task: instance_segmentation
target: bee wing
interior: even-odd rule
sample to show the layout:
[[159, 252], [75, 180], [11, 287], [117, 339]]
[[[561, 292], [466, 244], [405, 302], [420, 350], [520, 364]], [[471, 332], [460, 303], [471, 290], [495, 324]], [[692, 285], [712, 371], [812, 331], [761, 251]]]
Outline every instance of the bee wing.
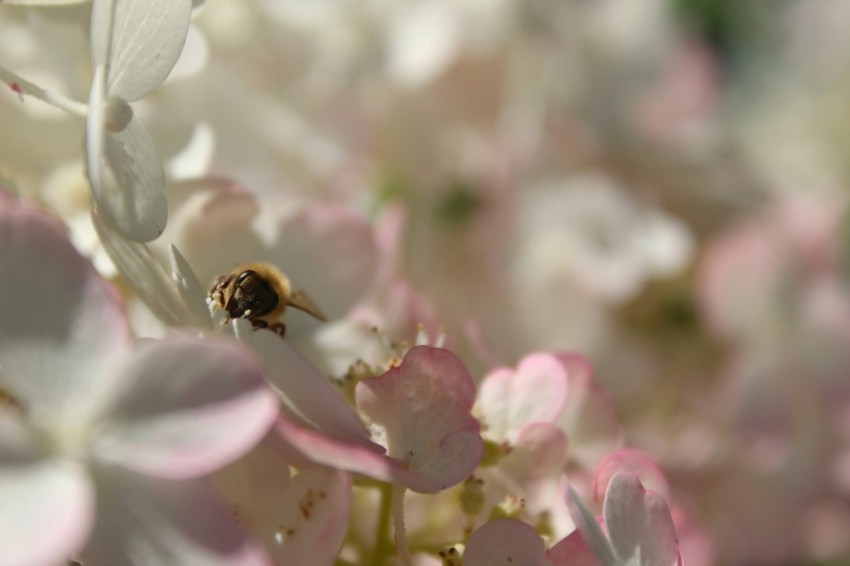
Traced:
[[315, 303], [304, 291], [296, 289], [292, 291], [290, 295], [286, 301], [286, 305], [306, 312], [322, 322], [326, 322], [327, 318]]

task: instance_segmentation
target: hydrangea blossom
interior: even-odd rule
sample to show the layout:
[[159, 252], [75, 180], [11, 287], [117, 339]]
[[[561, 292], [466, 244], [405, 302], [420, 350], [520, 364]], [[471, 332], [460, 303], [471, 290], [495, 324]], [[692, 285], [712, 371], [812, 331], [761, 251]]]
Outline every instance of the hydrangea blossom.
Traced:
[[263, 437], [276, 413], [277, 399], [265, 383], [259, 364], [243, 349], [222, 340], [211, 342], [177, 336], [163, 342], [132, 343], [121, 305], [115, 293], [73, 249], [54, 220], [0, 193], [0, 238], [5, 257], [0, 267], [0, 387], [4, 396], [0, 412], [4, 486], [0, 493], [0, 535], [7, 564], [53, 564], [71, 556], [82, 556], [87, 564], [145, 564], [178, 556], [181, 564], [264, 564], [263, 554], [243, 537], [206, 484], [197, 480], [236, 459]]

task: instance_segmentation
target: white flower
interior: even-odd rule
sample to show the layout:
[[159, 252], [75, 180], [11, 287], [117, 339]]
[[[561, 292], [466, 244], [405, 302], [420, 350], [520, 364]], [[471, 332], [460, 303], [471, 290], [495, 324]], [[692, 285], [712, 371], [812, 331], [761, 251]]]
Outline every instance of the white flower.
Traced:
[[125, 315], [115, 292], [70, 245], [57, 222], [0, 194], [0, 246], [4, 251], [0, 269], [0, 540], [4, 566], [52, 565], [80, 555], [87, 565], [198, 564], [264, 564], [266, 558], [239, 532], [226, 509], [216, 502], [209, 486], [198, 479], [237, 459], [262, 438], [277, 413], [277, 400], [252, 357], [232, 342], [199, 340], [174, 335], [167, 341], [132, 344]]
[[167, 206], [164, 194], [165, 174], [149, 134], [138, 120], [134, 120], [129, 102], [140, 99], [163, 81], [175, 65], [183, 47], [189, 27], [192, 4], [190, 0], [95, 0], [93, 4], [91, 30], [92, 55], [95, 72], [90, 94], [87, 121], [87, 157], [88, 173], [96, 203], [104, 218], [118, 229], [124, 236], [136, 241], [149, 241], [159, 236], [164, 229], [167, 216]]

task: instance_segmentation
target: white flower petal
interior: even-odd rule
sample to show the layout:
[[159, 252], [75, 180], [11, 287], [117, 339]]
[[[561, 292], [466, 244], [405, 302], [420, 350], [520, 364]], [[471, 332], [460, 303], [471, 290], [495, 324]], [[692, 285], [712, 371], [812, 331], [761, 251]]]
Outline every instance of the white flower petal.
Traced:
[[278, 400], [266, 383], [260, 367], [248, 352], [230, 341], [193, 339], [173, 336], [143, 348], [133, 358], [123, 377], [124, 387], [106, 414], [94, 449], [98, 457], [146, 474], [169, 478], [187, 478], [207, 474], [229, 463], [248, 451], [264, 436], [277, 414]]
[[60, 420], [80, 411], [88, 402], [104, 363], [129, 340], [129, 330], [120, 300], [116, 293], [75, 250], [56, 221], [31, 208], [19, 205], [10, 199], [0, 199], [0, 248], [3, 260], [0, 264], [0, 383], [27, 411], [30, 418]]
[[3, 566], [52, 566], [75, 554], [82, 548], [91, 529], [93, 520], [94, 498], [90, 481], [84, 470], [73, 462], [41, 457], [37, 454], [37, 442], [10, 413], [0, 413], [0, 546]]
[[96, 479], [98, 490], [97, 524], [91, 540], [82, 557], [82, 562], [88, 566], [140, 566], [163, 565], [198, 566], [269, 566], [270, 562], [260, 549], [248, 541], [231, 517], [231, 512], [219, 503], [209, 485], [200, 481], [170, 481], [156, 480], [115, 469], [97, 470]]
[[189, 325], [191, 321], [189, 310], [177, 288], [146, 246], [126, 239], [117, 233], [96, 214], [92, 214], [92, 221], [105, 250], [128, 284], [161, 321], [172, 326], [182, 326]]
[[93, 4], [91, 30], [92, 55], [95, 65], [106, 64], [108, 69], [107, 80], [107, 91], [110, 96], [117, 96], [129, 101], [137, 100], [159, 85], [169, 74], [180, 56], [189, 28], [192, 5], [191, 0], [95, 0]]
[[[164, 231], [167, 218], [167, 203], [163, 190], [165, 183], [164, 169], [155, 151], [151, 137], [138, 120], [133, 119], [122, 132], [106, 133], [103, 142], [103, 153], [98, 156], [96, 144], [91, 143], [88, 149], [88, 170], [93, 192], [98, 208], [104, 219], [114, 225], [121, 234], [134, 241], [145, 242], [155, 239]], [[88, 135], [92, 137], [96, 132], [88, 129]]]
[[204, 291], [194, 272], [180, 251], [172, 244], [169, 249], [172, 268], [172, 277], [191, 318], [192, 325], [199, 328], [212, 329], [212, 320], [205, 301], [207, 295]]

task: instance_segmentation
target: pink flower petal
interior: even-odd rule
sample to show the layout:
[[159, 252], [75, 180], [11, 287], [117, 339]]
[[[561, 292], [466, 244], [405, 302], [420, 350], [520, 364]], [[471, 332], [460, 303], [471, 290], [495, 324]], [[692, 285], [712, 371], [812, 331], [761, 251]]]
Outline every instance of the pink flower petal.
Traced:
[[628, 472], [619, 472], [611, 479], [605, 499], [604, 508], [605, 523], [616, 555], [623, 563], [639, 558], [638, 564], [648, 566], [672, 566], [680, 564], [680, 554], [675, 530], [668, 506], [661, 495], [644, 489], [637, 476]]
[[410, 349], [399, 367], [392, 368], [382, 376], [361, 381], [356, 388], [357, 405], [373, 425], [382, 427], [386, 436], [388, 455], [408, 463], [411, 469], [423, 473], [445, 488], [461, 481], [471, 473], [479, 463], [483, 450], [483, 442], [478, 434], [479, 424], [470, 414], [475, 394], [474, 384], [465, 367], [455, 355], [444, 349], [421, 346]]
[[267, 378], [283, 399], [284, 409], [293, 417], [337, 438], [360, 444], [377, 451], [384, 451], [369, 440], [369, 434], [352, 407], [347, 404], [338, 390], [286, 341], [270, 331], [255, 331], [247, 321], [234, 320], [237, 336], [257, 351], [268, 368]]
[[39, 439], [29, 434], [7, 411], [0, 416], [0, 545], [3, 566], [52, 566], [77, 553], [84, 545], [92, 527], [94, 506], [94, 495], [90, 479], [84, 469], [75, 462], [40, 457]]
[[96, 481], [98, 489], [97, 522], [94, 533], [81, 558], [85, 566], [149, 566], [155, 564], [172, 564], [184, 566], [271, 566], [271, 562], [259, 546], [249, 541], [234, 521], [229, 510], [216, 500], [214, 492], [208, 484], [199, 480], [185, 481], [159, 480], [138, 475], [116, 468], [96, 470]]
[[566, 368], [556, 357], [543, 353], [528, 355], [520, 361], [515, 371], [505, 368], [496, 370], [487, 375], [481, 383], [478, 398], [478, 405], [488, 429], [489, 435], [497, 439], [505, 439], [514, 445], [520, 432], [525, 425], [535, 422], [552, 422], [562, 411], [566, 402], [568, 382]]
[[66, 416], [83, 412], [105, 362], [129, 341], [129, 331], [121, 303], [116, 293], [76, 251], [57, 222], [38, 211], [5, 198], [0, 205], [0, 247], [3, 259], [0, 266], [0, 382], [5, 390], [26, 407], [32, 417], [61, 422]]
[[189, 478], [209, 473], [244, 454], [264, 436], [276, 416], [278, 404], [277, 396], [266, 384], [261, 368], [248, 351], [226, 340], [202, 340], [173, 336], [142, 348], [136, 353], [126, 369], [118, 396], [108, 410], [96, 441], [96, 455], [140, 472], [168, 478]]
[[543, 566], [545, 562], [545, 552], [543, 542], [540, 536], [529, 524], [513, 519], [496, 519], [488, 522], [475, 531], [468, 541], [463, 557], [463, 566]]
[[[274, 429], [288, 448], [287, 456], [293, 464], [303, 467], [320, 464], [364, 475], [378, 480], [403, 486], [420, 493], [436, 493], [446, 487], [442, 475], [436, 474], [428, 475], [430, 468], [424, 472], [411, 468], [408, 463], [376, 452], [361, 445], [347, 442], [330, 437], [320, 432], [304, 428], [283, 417], [279, 417]], [[466, 451], [468, 440], [461, 439], [446, 441], [446, 452], [450, 453], [457, 448]], [[465, 461], [466, 455], [460, 454], [461, 461]]]
[[280, 438], [271, 433], [266, 439], [244, 458], [216, 474], [216, 483], [236, 510], [241, 523], [261, 541], [269, 552], [280, 564], [323, 565], [332, 563], [338, 552], [347, 529], [351, 498], [351, 481], [347, 474], [326, 468], [312, 468], [303, 470], [290, 481], [289, 474], [289, 463], [280, 447]]
[[555, 566], [600, 566], [600, 563], [593, 551], [587, 544], [580, 530], [577, 529], [556, 544], [546, 552], [546, 558]]
[[638, 476], [642, 485], [646, 488], [657, 492], [665, 498], [669, 498], [669, 487], [663, 472], [656, 462], [647, 453], [634, 449], [623, 449], [611, 453], [602, 463], [597, 470], [594, 482], [594, 497], [597, 501], [601, 501], [607, 491], [610, 480], [618, 472], [630, 472]]

